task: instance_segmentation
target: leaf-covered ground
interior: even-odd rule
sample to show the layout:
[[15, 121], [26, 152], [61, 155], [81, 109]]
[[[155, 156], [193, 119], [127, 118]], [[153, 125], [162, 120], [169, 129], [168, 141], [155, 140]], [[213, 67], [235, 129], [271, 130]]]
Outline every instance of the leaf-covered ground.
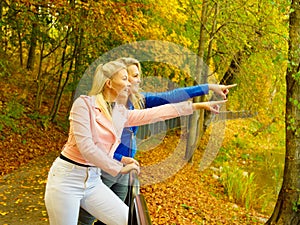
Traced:
[[[262, 224], [266, 216], [258, 214], [254, 211], [246, 211], [241, 207], [228, 201], [220, 184], [216, 179], [213, 179], [213, 174], [210, 169], [200, 172], [198, 167], [201, 156], [201, 148], [196, 152], [192, 163], [179, 165], [180, 161], [176, 161], [176, 157], [172, 159], [173, 165], [167, 165], [162, 164], [161, 171], [171, 172], [167, 179], [159, 179], [156, 183], [152, 175], [153, 184], [142, 185], [141, 192], [145, 197], [153, 224]], [[17, 225], [21, 224], [40, 225], [48, 224], [48, 219], [44, 204], [44, 189], [49, 168], [52, 162], [58, 154], [67, 137], [66, 133], [58, 129], [54, 126], [49, 126], [47, 130], [44, 130], [35, 125], [29, 132], [24, 135], [6, 134], [5, 138], [0, 145], [2, 162], [0, 166], [1, 171], [0, 190], [0, 225]], [[138, 155], [138, 159], [144, 168], [150, 165], [158, 164], [172, 154], [178, 143], [178, 132], [173, 132], [163, 139], [162, 143], [153, 149], [148, 151], [144, 151]], [[152, 174], [143, 174], [143, 171], [140, 178], [145, 179]]]
[[[151, 214], [153, 224], [263, 224], [266, 219], [266, 215], [261, 215], [253, 211], [245, 211], [245, 209], [235, 204], [230, 202], [224, 194], [224, 190], [219, 181], [214, 178], [213, 170], [207, 169], [201, 172], [198, 167], [204, 150], [204, 148], [196, 151], [191, 163], [185, 163], [180, 170], [178, 167], [179, 162], [173, 159], [174, 170], [178, 171], [164, 181], [142, 187], [141, 191], [145, 196], [148, 208]], [[178, 148], [179, 135], [178, 132], [172, 132], [172, 134], [164, 139], [162, 144], [150, 151], [143, 152], [139, 158], [139, 162], [144, 166], [160, 162], [174, 154], [174, 148]], [[205, 146], [207, 142], [204, 137], [199, 146]], [[183, 157], [184, 153], [177, 152], [176, 155]], [[171, 170], [171, 167], [166, 166], [167, 170]]]

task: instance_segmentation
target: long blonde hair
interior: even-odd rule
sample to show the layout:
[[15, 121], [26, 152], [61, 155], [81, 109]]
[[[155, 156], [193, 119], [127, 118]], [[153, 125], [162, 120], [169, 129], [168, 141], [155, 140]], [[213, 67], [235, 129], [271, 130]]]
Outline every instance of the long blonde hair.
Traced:
[[103, 112], [107, 118], [111, 119], [111, 115], [109, 110], [108, 107], [109, 107], [103, 96], [103, 91], [107, 80], [111, 78], [112, 76], [118, 72], [123, 69], [126, 69], [126, 64], [125, 66], [122, 62], [116, 61], [111, 61], [109, 62], [104, 64], [100, 64], [96, 69], [94, 73], [94, 75], [92, 87], [88, 94], [90, 96], [96, 95], [96, 103], [99, 108], [100, 108], [101, 112]]
[[[135, 109], [141, 109], [145, 108], [145, 100], [144, 96], [140, 93], [140, 89], [138, 93], [130, 94], [129, 99], [133, 105]], [[142, 74], [140, 62], [137, 59], [129, 57], [121, 57], [123, 58], [118, 58], [116, 61], [120, 62], [126, 65], [127, 68], [132, 65], [138, 66], [137, 67], [139, 71], [140, 77]]]

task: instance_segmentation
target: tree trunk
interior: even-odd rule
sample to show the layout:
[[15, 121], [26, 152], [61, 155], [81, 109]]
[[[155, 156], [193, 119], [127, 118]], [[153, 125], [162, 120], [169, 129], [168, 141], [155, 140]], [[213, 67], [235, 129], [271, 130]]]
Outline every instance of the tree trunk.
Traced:
[[[186, 149], [185, 159], [191, 163], [194, 151], [197, 147], [199, 137], [201, 137], [203, 133], [204, 110], [196, 111], [189, 117], [188, 132], [188, 137]], [[204, 59], [204, 50], [206, 38], [206, 33], [205, 26], [207, 15], [207, 0], [204, 0], [202, 5], [200, 33], [199, 38], [198, 55], [197, 59], [196, 72], [195, 84], [200, 84], [207, 83], [207, 79], [205, 67], [203, 57]], [[194, 98], [194, 102], [203, 101], [203, 96]]]
[[37, 43], [37, 34], [38, 26], [35, 22], [34, 24], [33, 22], [31, 35], [30, 42], [30, 48], [29, 48], [27, 64], [26, 68], [29, 70], [33, 70], [35, 59], [35, 51]]
[[300, 41], [300, 15], [299, 0], [292, 0], [291, 8], [295, 11], [290, 13], [289, 42], [289, 64], [286, 75], [286, 81], [287, 91], [286, 98], [286, 113], [285, 117], [286, 125], [286, 149], [285, 164], [282, 188], [281, 189], [272, 215], [266, 224], [271, 225], [275, 224], [290, 225], [296, 225], [300, 224], [300, 63], [299, 65], [300, 55], [299, 49]]
[[19, 53], [20, 65], [23, 66], [23, 50], [21, 36], [20, 30], [18, 28], [17, 33], [18, 31], [18, 35], [19, 49]]
[[0, 0], [0, 19], [2, 19], [3, 11], [3, 0]]
[[220, 82], [220, 84], [228, 85], [231, 84], [236, 83], [234, 82], [235, 76], [239, 71], [240, 68], [239, 67], [241, 63], [242, 59], [242, 52], [240, 51], [238, 51], [235, 55], [231, 61], [230, 65], [228, 69], [225, 73]]
[[51, 121], [54, 121], [59, 107], [60, 98], [62, 90], [62, 84], [64, 83], [63, 81], [64, 69], [67, 62], [66, 61], [66, 57], [69, 37], [70, 31], [70, 29], [68, 29], [67, 34], [65, 41], [65, 44], [63, 48], [62, 56], [61, 60], [60, 73], [58, 82], [53, 105], [50, 113]]
[[35, 111], [37, 111], [39, 110], [41, 106], [42, 98], [41, 91], [42, 93], [42, 88], [44, 84], [42, 80], [42, 65], [44, 49], [44, 43], [42, 43], [40, 53], [40, 57], [37, 76], [36, 80], [37, 88], [37, 89], [35, 101]]
[[219, 4], [216, 2], [214, 5], [214, 17], [213, 22], [212, 29], [210, 33], [210, 37], [208, 47], [207, 58], [206, 62], [209, 66], [210, 64], [211, 58], [212, 56], [213, 42], [215, 34], [215, 30], [216, 31], [218, 26], [217, 19], [219, 12]]
[[[83, 60], [83, 56], [88, 53], [85, 53], [86, 49], [82, 48], [82, 46], [84, 38], [84, 30], [83, 28], [79, 28], [77, 33], [75, 33], [75, 43], [74, 45], [76, 49], [76, 52], [74, 52], [74, 69], [75, 73], [73, 77], [73, 83], [78, 84], [82, 75], [82, 71], [81, 67]], [[68, 110], [66, 111], [70, 112], [73, 102], [78, 96], [75, 96], [76, 92], [77, 89], [75, 87], [71, 94], [69, 103]]]

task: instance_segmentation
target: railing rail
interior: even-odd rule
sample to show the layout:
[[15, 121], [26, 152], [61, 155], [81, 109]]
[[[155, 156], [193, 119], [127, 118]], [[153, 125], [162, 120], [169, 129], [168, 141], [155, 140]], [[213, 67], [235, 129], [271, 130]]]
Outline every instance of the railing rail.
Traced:
[[130, 173], [129, 183], [128, 200], [129, 211], [128, 220], [128, 225], [150, 225], [152, 224], [146, 202], [143, 195], [141, 194], [140, 193], [140, 185], [138, 177], [137, 171], [133, 170]]
[[142, 194], [138, 194], [135, 198], [134, 201], [136, 217], [137, 224], [140, 225], [150, 225], [152, 224], [150, 216], [145, 199], [143, 195]]

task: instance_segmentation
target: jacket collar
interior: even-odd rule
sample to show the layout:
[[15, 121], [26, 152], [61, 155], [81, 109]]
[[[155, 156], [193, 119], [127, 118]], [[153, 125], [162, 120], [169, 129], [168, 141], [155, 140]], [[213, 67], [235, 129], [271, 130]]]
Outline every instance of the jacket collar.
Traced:
[[94, 114], [94, 118], [91, 118], [91, 122], [95, 121], [99, 124], [107, 129], [111, 132], [116, 136], [117, 136], [115, 129], [112, 123], [100, 110], [96, 105], [96, 96], [80, 96], [84, 99], [88, 106], [90, 111], [91, 111], [91, 116], [93, 117]]

